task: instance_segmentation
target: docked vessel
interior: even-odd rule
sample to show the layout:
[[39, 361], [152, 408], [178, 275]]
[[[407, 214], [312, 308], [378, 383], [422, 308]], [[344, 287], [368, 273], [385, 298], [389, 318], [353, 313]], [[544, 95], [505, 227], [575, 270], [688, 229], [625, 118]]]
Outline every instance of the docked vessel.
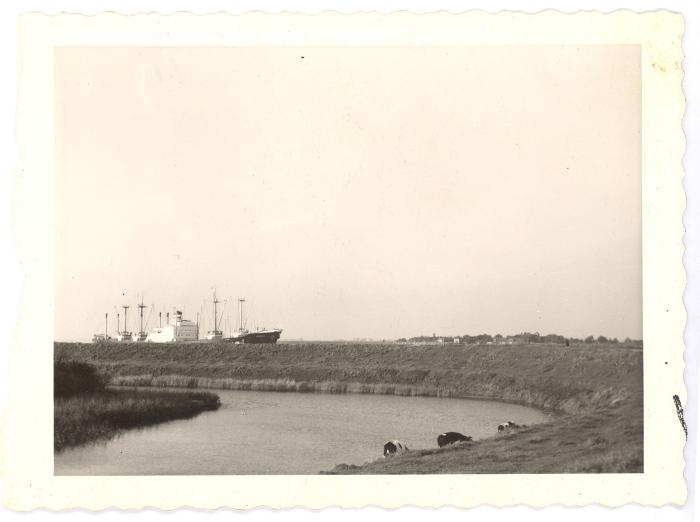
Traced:
[[140, 313], [139, 331], [134, 333], [128, 330], [127, 321], [129, 305], [122, 305], [124, 320], [124, 326], [122, 331], [120, 321], [120, 314], [117, 312], [117, 334], [114, 338], [108, 335], [108, 314], [105, 314], [105, 332], [93, 335], [93, 343], [120, 342], [173, 343], [182, 342], [225, 342], [237, 344], [273, 344], [278, 341], [282, 333], [282, 329], [273, 329], [257, 328], [253, 331], [248, 330], [245, 325], [243, 305], [246, 299], [238, 299], [239, 309], [239, 328], [229, 336], [225, 336], [221, 324], [224, 314], [219, 314], [218, 306], [221, 302], [214, 291], [213, 300], [213, 327], [204, 338], [200, 338], [199, 325], [199, 312], [195, 322], [183, 318], [183, 313], [179, 310], [174, 313], [171, 320], [170, 313], [166, 314], [166, 323], [164, 327], [161, 323], [162, 315], [158, 314], [158, 326], [147, 333], [145, 329], [143, 310], [147, 307], [143, 302], [143, 297], [138, 305]]
[[244, 325], [243, 304], [245, 303], [245, 299], [239, 299], [239, 328], [231, 337], [227, 337], [222, 340], [239, 344], [275, 344], [281, 336], [282, 330], [280, 329], [258, 329], [252, 332], [246, 329]]
[[239, 344], [275, 344], [280, 338], [282, 331], [281, 329], [272, 329], [268, 330], [264, 329], [260, 329], [252, 332], [245, 330], [235, 332], [232, 337], [227, 337], [222, 340]]

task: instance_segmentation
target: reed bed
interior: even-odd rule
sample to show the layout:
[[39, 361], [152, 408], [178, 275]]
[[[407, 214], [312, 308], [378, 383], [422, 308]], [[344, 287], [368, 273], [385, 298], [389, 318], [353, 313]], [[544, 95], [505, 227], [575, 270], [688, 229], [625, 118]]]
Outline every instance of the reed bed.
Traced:
[[419, 386], [383, 384], [379, 383], [371, 384], [356, 382], [344, 382], [324, 381], [320, 382], [298, 381], [291, 379], [245, 379], [190, 377], [182, 375], [163, 375], [155, 376], [146, 374], [138, 376], [115, 376], [111, 381], [111, 385], [132, 387], [137, 386], [162, 387], [168, 388], [175, 387], [203, 388], [214, 389], [256, 391], [342, 394], [346, 393], [373, 394], [408, 396], [426, 396], [452, 398], [457, 396], [451, 391]]
[[54, 402], [54, 448], [58, 453], [68, 447], [77, 446], [91, 442], [110, 439], [123, 430], [147, 426], [172, 420], [190, 418], [204, 411], [217, 409], [220, 404], [218, 396], [212, 393], [198, 392], [135, 390], [109, 390], [96, 394], [76, 395], [64, 398], [56, 398]]
[[619, 402], [641, 402], [642, 351], [602, 345], [585, 345], [569, 347], [545, 345], [483, 346], [417, 346], [390, 344], [305, 343], [266, 345], [234, 345], [226, 343], [208, 343], [165, 345], [56, 343], [56, 356], [94, 364], [113, 384], [129, 385], [246, 390], [342, 393], [370, 393], [464, 398], [477, 397], [502, 400], [565, 413], [585, 413]]
[[59, 452], [67, 448], [99, 440], [106, 440], [126, 429], [146, 426], [176, 419], [189, 418], [203, 411], [217, 409], [220, 405], [219, 397], [215, 394], [206, 392], [194, 392], [151, 390], [113, 390], [106, 387], [108, 377], [96, 367], [86, 362], [67, 360], [61, 356], [54, 362], [54, 450]]

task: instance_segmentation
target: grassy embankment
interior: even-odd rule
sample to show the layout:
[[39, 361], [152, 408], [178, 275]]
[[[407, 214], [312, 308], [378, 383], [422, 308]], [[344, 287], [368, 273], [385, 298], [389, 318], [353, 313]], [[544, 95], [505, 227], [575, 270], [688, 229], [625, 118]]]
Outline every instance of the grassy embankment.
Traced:
[[[133, 344], [96, 345], [69, 343], [56, 343], [56, 355], [95, 364], [115, 385], [174, 386], [275, 391], [374, 393], [450, 397], [479, 397], [515, 402], [560, 413], [553, 421], [506, 435], [446, 449], [412, 451], [399, 458], [383, 460], [361, 466], [337, 466], [334, 473], [390, 473], [609, 472], [620, 471], [639, 472], [643, 470], [642, 383], [642, 350], [607, 345], [555, 346], [536, 345], [516, 346], [418, 346], [372, 344], [307, 344], [245, 345], [210, 344], [145, 346]], [[454, 429], [468, 433], [464, 428], [447, 426], [445, 430]]]
[[54, 365], [54, 450], [58, 451], [98, 440], [106, 440], [126, 429], [146, 426], [175, 419], [189, 418], [203, 411], [219, 408], [219, 397], [212, 393], [139, 390], [112, 390], [105, 388], [106, 379], [90, 364], [58, 360]]

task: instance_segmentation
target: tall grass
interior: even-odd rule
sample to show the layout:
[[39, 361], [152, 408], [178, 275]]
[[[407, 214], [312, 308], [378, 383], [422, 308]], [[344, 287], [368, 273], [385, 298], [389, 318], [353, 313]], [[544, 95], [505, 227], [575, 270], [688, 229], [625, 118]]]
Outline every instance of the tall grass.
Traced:
[[571, 413], [591, 411], [619, 402], [641, 402], [642, 352], [597, 345], [570, 347], [545, 345], [501, 346], [415, 346], [384, 344], [309, 343], [266, 345], [233, 345], [226, 343], [202, 343], [167, 345], [120, 344], [96, 345], [73, 343], [56, 343], [56, 356], [94, 364], [115, 384], [193, 387], [274, 391], [318, 391], [336, 393], [354, 392], [449, 397], [480, 397], [511, 401], [542, 408]]
[[204, 411], [217, 409], [220, 405], [218, 396], [212, 393], [200, 392], [183, 392], [138, 390], [104, 392], [97, 394], [86, 394], [54, 399], [54, 449], [59, 452], [67, 447], [76, 446], [102, 439], [109, 439], [119, 432], [126, 429], [146, 426], [176, 419], [190, 418]]
[[99, 393], [104, 391], [107, 377], [100, 374], [95, 366], [84, 362], [65, 360], [60, 359], [54, 362], [54, 397], [66, 397], [84, 394]]
[[54, 365], [54, 445], [55, 451], [97, 440], [110, 438], [125, 429], [150, 425], [175, 419], [189, 418], [203, 411], [217, 409], [220, 404], [218, 396], [212, 393], [196, 392], [137, 390], [108, 390], [105, 386], [105, 377], [93, 366], [84, 362], [68, 361], [59, 358]]

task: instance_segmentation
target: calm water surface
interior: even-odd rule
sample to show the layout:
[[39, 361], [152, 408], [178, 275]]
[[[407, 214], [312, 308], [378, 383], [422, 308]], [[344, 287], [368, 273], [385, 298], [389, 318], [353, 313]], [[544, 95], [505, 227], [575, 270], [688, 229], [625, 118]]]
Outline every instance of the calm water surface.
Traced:
[[544, 412], [516, 405], [491, 401], [361, 394], [284, 393], [241, 391], [216, 391], [222, 402], [220, 410], [203, 413], [192, 419], [174, 421], [143, 429], [128, 431], [110, 441], [65, 451], [54, 458], [54, 473], [59, 475], [278, 474], [312, 474], [331, 469], [338, 463], [361, 464], [381, 457], [384, 441], [394, 439], [405, 441], [411, 449], [435, 448], [437, 435], [446, 431], [457, 431], [478, 439], [494, 435], [498, 424], [508, 420], [521, 424], [531, 424], [544, 421], [547, 417]]

